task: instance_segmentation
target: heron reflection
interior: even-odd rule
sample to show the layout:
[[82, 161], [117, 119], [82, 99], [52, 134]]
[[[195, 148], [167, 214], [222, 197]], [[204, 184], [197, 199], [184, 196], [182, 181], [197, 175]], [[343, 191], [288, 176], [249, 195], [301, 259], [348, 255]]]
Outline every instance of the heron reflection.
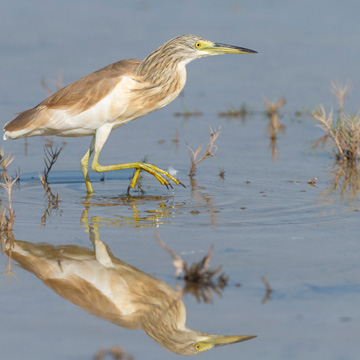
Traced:
[[256, 337], [249, 335], [232, 336], [207, 334], [186, 327], [186, 309], [180, 295], [164, 282], [122, 261], [114, 256], [107, 245], [100, 240], [98, 232], [90, 226], [90, 237], [95, 251], [75, 245], [55, 246], [48, 244], [36, 244], [29, 242], [13, 240], [8, 240], [4, 245], [4, 252], [26, 270], [34, 274], [59, 295], [90, 313], [125, 328], [130, 329], [142, 328], [144, 332], [165, 348], [173, 352], [184, 355], [191, 355], [203, 352], [217, 346], [244, 341]]

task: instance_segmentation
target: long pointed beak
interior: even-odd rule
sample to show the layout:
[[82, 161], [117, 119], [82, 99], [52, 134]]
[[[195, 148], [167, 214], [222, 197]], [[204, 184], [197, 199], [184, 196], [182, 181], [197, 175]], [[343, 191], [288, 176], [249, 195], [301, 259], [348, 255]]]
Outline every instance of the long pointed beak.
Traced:
[[210, 344], [214, 346], [215, 347], [221, 346], [229, 344], [236, 343], [244, 341], [249, 340], [256, 337], [256, 335], [237, 335], [233, 336], [223, 335], [209, 335], [208, 339], [201, 341], [204, 343]]
[[257, 53], [257, 51], [251, 50], [249, 49], [236, 46], [223, 44], [219, 43], [214, 43], [213, 45], [208, 47], [204, 48], [205, 51], [212, 54], [244, 54]]

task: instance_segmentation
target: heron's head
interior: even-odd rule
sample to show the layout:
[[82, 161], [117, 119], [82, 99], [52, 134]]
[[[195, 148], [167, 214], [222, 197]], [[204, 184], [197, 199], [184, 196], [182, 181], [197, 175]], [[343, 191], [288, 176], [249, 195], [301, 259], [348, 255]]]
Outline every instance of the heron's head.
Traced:
[[244, 341], [249, 340], [257, 336], [251, 335], [237, 335], [233, 336], [225, 335], [218, 335], [200, 334], [202, 335], [197, 335], [197, 337], [188, 342], [187, 346], [181, 349], [182, 350], [181, 355], [195, 355], [206, 351], [216, 347], [227, 345]]
[[163, 335], [158, 332], [155, 334], [148, 334], [151, 336], [165, 348], [175, 353], [182, 355], [196, 355], [216, 347], [237, 343], [257, 337], [253, 335], [236, 335], [232, 336], [228, 335], [213, 335], [207, 334], [186, 328], [186, 331], [180, 331], [172, 332], [168, 330]]
[[166, 42], [155, 50], [142, 61], [137, 70], [137, 73], [143, 76], [146, 81], [150, 79], [155, 82], [160, 81], [164, 81], [164, 74], [167, 74], [167, 77], [176, 76], [176, 69], [184, 69], [185, 65], [196, 59], [207, 56], [225, 54], [245, 54], [256, 53], [256, 51], [236, 46], [212, 42], [201, 37], [190, 35], [181, 35]]
[[177, 58], [182, 60], [185, 64], [195, 59], [207, 56], [225, 54], [245, 54], [256, 53], [256, 51], [241, 47], [212, 42], [201, 37], [196, 36], [192, 35], [182, 35], [177, 37], [170, 40], [163, 45], [163, 51], [167, 53], [172, 57]]

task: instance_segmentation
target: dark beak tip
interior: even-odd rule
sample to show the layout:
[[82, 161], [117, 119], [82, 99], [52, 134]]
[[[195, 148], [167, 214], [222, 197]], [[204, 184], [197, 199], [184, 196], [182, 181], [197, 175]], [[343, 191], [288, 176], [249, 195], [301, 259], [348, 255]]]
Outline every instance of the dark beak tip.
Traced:
[[236, 49], [242, 51], [246, 52], [244, 53], [250, 53], [248, 54], [254, 53], [258, 53], [257, 51], [242, 47], [231, 45], [220, 43], [215, 43], [215, 46], [222, 47], [224, 47]]

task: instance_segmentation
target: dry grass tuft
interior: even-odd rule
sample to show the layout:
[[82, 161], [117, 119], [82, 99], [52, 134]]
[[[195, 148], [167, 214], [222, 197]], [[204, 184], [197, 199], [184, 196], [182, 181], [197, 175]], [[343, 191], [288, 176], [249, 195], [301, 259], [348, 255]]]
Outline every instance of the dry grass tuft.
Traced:
[[7, 195], [8, 204], [2, 212], [0, 216], [0, 231], [2, 234], [6, 234], [8, 232], [12, 230], [14, 224], [15, 216], [15, 212], [12, 205], [12, 191], [13, 185], [17, 182], [19, 175], [13, 179], [8, 174], [4, 174], [4, 183], [0, 183], [0, 185], [5, 191]]
[[170, 253], [173, 259], [173, 264], [176, 270], [175, 273], [176, 277], [180, 278], [180, 274], [184, 272], [183, 278], [186, 282], [182, 293], [190, 293], [195, 296], [198, 302], [213, 302], [211, 290], [221, 297], [221, 292], [227, 284], [229, 278], [224, 274], [220, 274], [217, 279], [214, 278], [218, 275], [222, 268], [222, 265], [214, 269], [209, 269], [209, 265], [213, 250], [213, 244], [208, 253], [203, 259], [188, 266], [178, 254], [177, 254], [164, 243], [157, 231], [155, 231], [155, 235], [159, 243], [166, 251]]
[[6, 156], [3, 148], [1, 148], [0, 151], [0, 165], [2, 168], [2, 170], [1, 179], [5, 179], [7, 170], [7, 167], [11, 164], [14, 159], [15, 158], [10, 156], [12, 155], [10, 153]]
[[343, 160], [356, 161], [360, 155], [360, 118], [359, 114], [352, 116], [343, 113], [341, 118], [334, 119], [333, 112], [332, 110], [328, 115], [321, 104], [320, 110], [313, 111], [312, 116], [319, 122], [319, 126], [325, 133], [324, 137], [320, 138], [315, 144], [315, 146], [324, 145], [329, 139], [334, 147], [334, 154], [337, 160]]
[[200, 163], [206, 159], [215, 156], [217, 149], [217, 145], [216, 147], [215, 142], [219, 136], [221, 132], [221, 126], [218, 127], [220, 128], [213, 130], [210, 126], [210, 142], [209, 142], [207, 147], [203, 154], [199, 157], [200, 153], [202, 149], [202, 145], [200, 144], [194, 152], [188, 144], [187, 145], [187, 146], [191, 154], [191, 163], [189, 176], [192, 178], [195, 174], [199, 164]]
[[280, 117], [279, 113], [279, 109], [285, 105], [286, 104], [286, 100], [285, 98], [281, 98], [278, 102], [275, 103], [271, 102], [265, 98], [265, 103], [267, 110], [267, 116], [268, 116], [270, 120], [267, 128], [271, 139], [275, 140], [276, 139], [278, 134], [284, 132], [286, 128], [283, 124], [280, 123], [279, 118]]
[[327, 114], [324, 107], [320, 104], [320, 109], [312, 112], [313, 117], [319, 122], [319, 126], [326, 134], [315, 142], [314, 147], [323, 146], [330, 140], [336, 160], [352, 161], [356, 163], [358, 161], [360, 154], [360, 112], [355, 115], [349, 115], [344, 112], [344, 103], [352, 87], [348, 81], [343, 85], [338, 82], [332, 82], [332, 92], [337, 99], [339, 106], [339, 116], [335, 117], [332, 110]]

